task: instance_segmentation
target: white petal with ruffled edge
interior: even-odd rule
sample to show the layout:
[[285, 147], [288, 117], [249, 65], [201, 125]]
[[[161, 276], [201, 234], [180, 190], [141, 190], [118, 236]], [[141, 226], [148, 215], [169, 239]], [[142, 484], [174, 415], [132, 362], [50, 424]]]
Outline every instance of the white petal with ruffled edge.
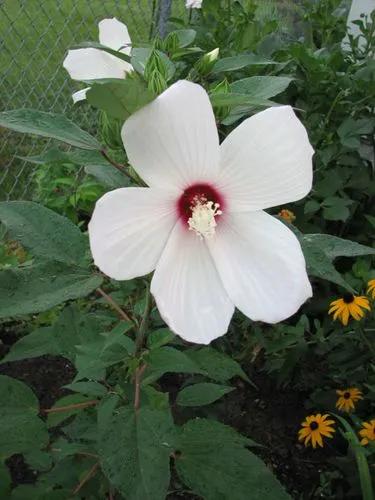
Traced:
[[169, 191], [145, 188], [121, 188], [105, 194], [96, 204], [89, 226], [90, 245], [95, 264], [109, 277], [119, 280], [126, 280], [147, 274], [154, 270], [167, 241], [169, 235], [177, 220], [175, 201], [179, 194], [174, 191]]
[[306, 130], [294, 113], [290, 105], [270, 108], [251, 117], [246, 120], [231, 132], [221, 145], [221, 160], [222, 170], [219, 184], [228, 196], [228, 211], [246, 211], [263, 209], [302, 199], [311, 190], [312, 182], [312, 156], [314, 152], [309, 142]]
[[152, 102], [131, 116], [125, 123], [122, 130], [122, 137], [130, 162], [144, 180], [152, 187], [161, 187], [174, 186], [183, 189], [192, 183], [212, 180], [217, 177], [219, 170], [219, 140], [213, 112], [207, 93], [201, 86], [187, 81], [179, 81], [170, 87]]
[[69, 50], [67, 55], [63, 63], [64, 68], [67, 70], [72, 79], [77, 80], [84, 81], [107, 78], [118, 78], [120, 79], [125, 77], [127, 63], [101, 50], [92, 48], [84, 48], [80, 49]]
[[223, 216], [217, 228], [215, 237], [208, 241], [210, 251], [226, 291], [236, 307], [252, 320], [273, 323], [281, 321], [296, 313], [299, 308], [312, 294], [311, 286], [307, 276], [304, 257], [299, 242], [293, 233], [281, 222], [263, 211], [258, 212], [230, 214]]
[[224, 289], [214, 264], [204, 241], [191, 232], [179, 221], [174, 228], [155, 270], [151, 285], [151, 291], [156, 301], [160, 314], [169, 327], [176, 333], [187, 341], [205, 344], [209, 344], [212, 340], [225, 334], [227, 330], [235, 308]]
[[120, 51], [126, 54], [130, 54], [131, 50], [131, 41], [128, 30], [126, 25], [122, 23], [115, 18], [108, 18], [100, 21], [98, 25], [99, 31], [99, 40], [101, 44], [110, 48], [117, 51], [121, 50]]

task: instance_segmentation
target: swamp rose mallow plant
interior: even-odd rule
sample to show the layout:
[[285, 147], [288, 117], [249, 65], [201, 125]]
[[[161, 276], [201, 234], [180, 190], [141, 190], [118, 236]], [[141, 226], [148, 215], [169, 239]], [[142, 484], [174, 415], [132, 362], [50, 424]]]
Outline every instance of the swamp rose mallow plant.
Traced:
[[[132, 65], [102, 50], [94, 48], [81, 48], [77, 49], [69, 50], [63, 64], [72, 79], [80, 81], [85, 81], [108, 78], [123, 79], [128, 72], [132, 71]], [[98, 25], [99, 31], [99, 40], [100, 44], [109, 48], [125, 54], [130, 55], [131, 49], [131, 40], [126, 25], [122, 23], [115, 18], [101, 20]], [[86, 94], [89, 88], [88, 87], [72, 94], [73, 101], [76, 102], [86, 99]]]
[[90, 244], [95, 263], [105, 274], [117, 280], [128, 280], [155, 271], [151, 284], [151, 290], [162, 317], [172, 330], [188, 341], [205, 344], [226, 333], [236, 307], [252, 320], [273, 323], [281, 321], [294, 314], [312, 293], [300, 244], [294, 234], [281, 222], [263, 210], [301, 199], [310, 191], [312, 182], [312, 149], [305, 129], [290, 106], [273, 107], [248, 118], [220, 144], [213, 111], [206, 91], [199, 85], [186, 81], [178, 81], [151, 103], [131, 116], [123, 126], [122, 137], [130, 162], [149, 186], [117, 189], [106, 194], [97, 202], [89, 227]]

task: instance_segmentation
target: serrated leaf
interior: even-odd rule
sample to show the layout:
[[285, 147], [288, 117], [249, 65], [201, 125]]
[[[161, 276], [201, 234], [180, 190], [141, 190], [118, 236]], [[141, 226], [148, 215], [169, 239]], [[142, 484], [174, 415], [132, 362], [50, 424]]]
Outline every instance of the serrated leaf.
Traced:
[[211, 93], [210, 96], [211, 105], [217, 108], [220, 107], [255, 106], [263, 106], [265, 107], [274, 105], [275, 103], [266, 99], [255, 97], [257, 96], [250, 96], [246, 94], [232, 93]]
[[208, 377], [219, 382], [226, 382], [235, 376], [238, 376], [249, 383], [250, 381], [246, 374], [238, 363], [229, 356], [210, 347], [204, 347], [199, 349], [186, 351], [187, 356], [191, 359], [205, 372]]
[[4, 459], [17, 453], [25, 453], [32, 450], [39, 449], [48, 443], [49, 436], [44, 422], [37, 416], [39, 412], [39, 404], [38, 400], [30, 388], [25, 384], [8, 376], [0, 375], [0, 423], [1, 427], [0, 440], [0, 459]]
[[151, 350], [145, 359], [148, 365], [143, 380], [143, 384], [146, 384], [158, 379], [164, 374], [169, 372], [172, 373], [192, 373], [205, 374], [205, 370], [201, 368], [191, 359], [184, 353], [174, 348], [165, 346], [154, 350]]
[[231, 392], [235, 389], [232, 387], [210, 383], [196, 383], [198, 384], [191, 385], [184, 388], [179, 392], [176, 401], [178, 405], [183, 406], [200, 406], [210, 404], [214, 402], [230, 392]]
[[68, 265], [61, 262], [49, 261], [35, 264], [28, 266], [8, 269], [0, 271], [0, 318], [23, 315], [45, 311], [68, 300], [84, 297], [100, 286], [102, 282], [102, 277], [96, 274], [92, 274], [89, 270], [80, 267]]
[[23, 247], [30, 251], [33, 256], [47, 259], [74, 265], [87, 265], [86, 258], [86, 254], [88, 251], [88, 243], [87, 239], [77, 226], [68, 219], [43, 206], [33, 202], [23, 201], [14, 201], [10, 202], [0, 202], [0, 220], [5, 226], [11, 238], [20, 242]]
[[202, 419], [196, 419], [188, 421], [183, 427], [180, 439], [179, 456], [176, 460], [176, 467], [179, 477], [193, 492], [206, 500], [230, 499], [235, 500], [249, 500], [249, 493], [252, 500], [286, 500], [290, 498], [267, 466], [255, 455], [244, 447], [249, 444], [246, 439], [238, 434], [232, 429], [218, 422]]
[[375, 255], [375, 249], [355, 242], [327, 234], [307, 234], [303, 237], [305, 242], [307, 241], [321, 248], [329, 258], [334, 259], [338, 257], [354, 257], [366, 255]]
[[88, 102], [93, 106], [106, 112], [108, 115], [118, 119], [125, 120], [132, 114], [150, 102], [156, 97], [154, 93], [149, 90], [144, 82], [140, 80], [133, 79], [129, 79], [107, 81], [103, 83], [96, 82], [91, 86], [86, 95]]
[[169, 343], [175, 338], [175, 334], [170, 330], [167, 328], [163, 328], [154, 331], [149, 334], [147, 338], [147, 347], [150, 349], [155, 349], [163, 346]]
[[16, 110], [0, 112], [0, 126], [19, 132], [33, 134], [44, 137], [53, 138], [79, 148], [93, 150], [99, 150], [101, 147], [98, 141], [92, 136], [80, 128], [64, 116], [59, 114], [44, 112], [32, 109], [20, 109]]
[[129, 500], [165, 500], [170, 480], [170, 471], [169, 462], [174, 443], [174, 425], [169, 410], [158, 410], [141, 407], [136, 413], [133, 409], [122, 409], [112, 417], [106, 428], [100, 427], [98, 443], [98, 450], [103, 472], [116, 489]]
[[113, 168], [98, 150], [78, 150], [64, 151], [58, 148], [54, 147], [38, 155], [30, 156], [19, 156], [17, 157], [29, 162], [37, 164], [54, 163], [73, 163], [79, 165], [101, 165]]

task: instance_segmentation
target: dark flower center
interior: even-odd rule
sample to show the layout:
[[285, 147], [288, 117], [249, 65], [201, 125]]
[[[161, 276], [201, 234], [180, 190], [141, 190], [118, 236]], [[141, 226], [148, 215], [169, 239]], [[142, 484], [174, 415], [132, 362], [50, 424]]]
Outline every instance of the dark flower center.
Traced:
[[179, 215], [187, 222], [192, 215], [192, 210], [197, 203], [204, 204], [208, 202], [213, 202], [214, 205], [219, 204], [221, 212], [225, 207], [225, 203], [220, 193], [211, 185], [207, 183], [199, 183], [191, 186], [186, 189], [185, 190], [178, 200], [177, 205]]
[[343, 295], [343, 299], [344, 303], [349, 304], [353, 302], [354, 300], [354, 296], [352, 294], [348, 293], [347, 293]]
[[350, 399], [350, 392], [345, 392], [343, 396], [345, 400], [346, 399]]
[[319, 426], [317, 422], [315, 421], [314, 421], [310, 423], [310, 428], [311, 430], [315, 430], [318, 429]]

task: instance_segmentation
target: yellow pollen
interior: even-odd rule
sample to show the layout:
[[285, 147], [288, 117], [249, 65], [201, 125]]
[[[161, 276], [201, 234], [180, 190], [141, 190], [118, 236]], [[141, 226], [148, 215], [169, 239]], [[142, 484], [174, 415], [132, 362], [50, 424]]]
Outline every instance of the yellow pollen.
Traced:
[[217, 224], [215, 217], [222, 214], [222, 210], [219, 210], [220, 205], [211, 201], [206, 202], [202, 203], [203, 200], [197, 200], [195, 204], [191, 207], [192, 213], [191, 217], [188, 220], [189, 230], [194, 230], [201, 239], [206, 238], [212, 237], [215, 233], [215, 228]]

